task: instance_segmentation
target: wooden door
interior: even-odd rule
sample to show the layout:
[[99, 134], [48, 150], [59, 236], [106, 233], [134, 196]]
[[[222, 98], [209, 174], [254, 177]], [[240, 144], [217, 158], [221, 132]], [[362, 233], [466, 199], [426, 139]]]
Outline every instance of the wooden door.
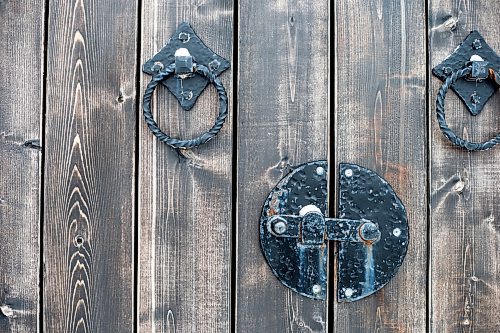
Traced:
[[[0, 1], [0, 332], [339, 332], [500, 332], [500, 283], [499, 192], [498, 188], [500, 148], [474, 154], [452, 146], [440, 132], [435, 117], [435, 94], [441, 82], [431, 75], [431, 68], [441, 62], [474, 28], [480, 31], [494, 50], [500, 51], [500, 31], [494, 20], [500, 15], [500, 4], [494, 1], [409, 0], [338, 0], [330, 7], [327, 1], [130, 0]], [[339, 303], [335, 298], [336, 279], [335, 244], [330, 243], [329, 288], [327, 301], [310, 300], [289, 290], [274, 277], [261, 252], [258, 227], [263, 201], [279, 180], [295, 165], [318, 159], [329, 160], [330, 214], [335, 215], [338, 163], [353, 162], [372, 169], [389, 181], [407, 208], [411, 236], [408, 254], [397, 276], [380, 292], [354, 303]], [[142, 64], [161, 49], [179, 24], [187, 20], [204, 42], [232, 64], [221, 76], [229, 97], [229, 116], [219, 136], [203, 146], [179, 153], [154, 138], [142, 118], [142, 95], [151, 77], [141, 71]], [[153, 114], [162, 128], [173, 136], [192, 137], [209, 128], [219, 109], [216, 90], [209, 85], [192, 110], [185, 112], [166, 89], [159, 88], [153, 99]], [[497, 132], [499, 93], [491, 99], [481, 115], [472, 118], [452, 92], [447, 99], [450, 126], [471, 140], [482, 140]]]

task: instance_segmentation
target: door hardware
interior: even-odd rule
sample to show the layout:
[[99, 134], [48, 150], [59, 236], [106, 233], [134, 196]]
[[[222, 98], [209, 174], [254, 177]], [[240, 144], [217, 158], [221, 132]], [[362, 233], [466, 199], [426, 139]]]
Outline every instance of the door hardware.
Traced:
[[328, 240], [338, 241], [337, 277], [338, 281], [337, 297], [339, 301], [354, 301], [365, 297], [382, 288], [394, 276], [401, 265], [407, 251], [409, 236], [406, 210], [388, 183], [374, 172], [354, 164], [340, 164], [337, 218], [327, 217], [328, 185], [327, 161], [315, 161], [298, 166], [280, 181], [267, 197], [260, 217], [260, 237], [263, 253], [272, 271], [284, 285], [307, 297], [325, 300], [327, 293], [327, 280]]
[[444, 135], [454, 144], [471, 151], [488, 150], [500, 142], [500, 134], [490, 140], [483, 142], [472, 142], [459, 137], [454, 131], [450, 129], [446, 121], [444, 103], [447, 91], [452, 88], [465, 104], [473, 116], [479, 115], [489, 98], [497, 91], [500, 84], [500, 58], [479, 33], [478, 31], [472, 31], [465, 39], [459, 47], [440, 64], [433, 68], [432, 73], [443, 81], [444, 81], [438, 92], [436, 100], [436, 109], [439, 126]]
[[[143, 113], [148, 127], [160, 140], [177, 149], [187, 149], [199, 146], [213, 139], [220, 132], [228, 113], [228, 102], [225, 89], [221, 81], [218, 77], [221, 73], [229, 68], [229, 61], [216, 54], [204, 44], [187, 22], [183, 22], [163, 48], [152, 58], [143, 65], [143, 72], [153, 76], [144, 93], [143, 100]], [[217, 91], [220, 105], [219, 114], [212, 128], [206, 132], [193, 139], [185, 140], [171, 137], [162, 131], [154, 119], [151, 110], [151, 101], [154, 90], [161, 82], [177, 99], [184, 110], [189, 111], [194, 105], [197, 99], [209, 83], [213, 84]]]

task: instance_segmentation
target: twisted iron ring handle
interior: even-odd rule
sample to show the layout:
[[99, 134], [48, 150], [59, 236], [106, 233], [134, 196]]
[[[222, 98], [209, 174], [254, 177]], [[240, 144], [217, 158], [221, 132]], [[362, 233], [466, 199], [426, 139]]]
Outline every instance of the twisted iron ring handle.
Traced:
[[196, 64], [194, 68], [194, 72], [204, 76], [214, 85], [218, 93], [220, 104], [220, 108], [218, 116], [214, 124], [210, 130], [193, 139], [183, 140], [171, 137], [162, 131], [154, 119], [151, 110], [151, 101], [153, 93], [158, 84], [172, 75], [175, 71], [175, 63], [170, 65], [163, 70], [158, 72], [151, 80], [144, 93], [143, 100], [143, 114], [148, 127], [159, 140], [177, 149], [188, 149], [199, 146], [211, 140], [218, 134], [222, 127], [228, 114], [227, 94], [223, 85], [219, 78], [205, 66]]
[[[459, 79], [471, 74], [471, 67], [468, 67], [452, 73], [445, 81], [440, 88], [436, 100], [436, 109], [438, 122], [441, 130], [446, 137], [454, 144], [470, 151], [476, 151], [487, 150], [500, 143], [500, 132], [496, 137], [484, 142], [473, 142], [465, 140], [459, 137], [451, 130], [446, 122], [445, 117], [444, 100], [449, 87]], [[494, 70], [490, 68], [488, 77], [498, 85], [500, 77]]]

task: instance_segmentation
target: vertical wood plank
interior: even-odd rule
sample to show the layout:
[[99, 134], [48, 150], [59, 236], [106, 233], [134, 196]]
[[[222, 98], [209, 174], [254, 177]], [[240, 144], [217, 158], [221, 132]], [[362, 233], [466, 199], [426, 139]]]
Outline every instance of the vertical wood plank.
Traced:
[[410, 242], [407, 256], [396, 277], [384, 289], [365, 299], [351, 303], [335, 303], [334, 319], [334, 332], [426, 332], [426, 236], [427, 228], [426, 169], [427, 165], [426, 150], [426, 74], [425, 1], [400, 1], [376, 0], [369, 1], [343, 0], [336, 2], [335, 15], [336, 25], [335, 112], [336, 162], [354, 162], [374, 170], [390, 183], [407, 208], [410, 230]]
[[313, 160], [326, 159], [328, 154], [329, 56], [329, 7], [327, 1], [312, 2], [293, 0], [265, 1], [245, 0], [239, 2], [238, 126], [237, 187], [237, 279], [236, 330], [240, 332], [327, 332], [327, 303], [301, 296], [283, 286], [272, 273], [260, 249], [259, 232], [259, 219], [264, 200], [280, 179], [288, 173], [289, 167]]
[[[431, 310], [430, 326], [432, 332], [498, 332], [500, 325], [498, 309], [500, 302], [500, 208], [499, 204], [500, 192], [498, 188], [500, 151], [498, 147], [485, 152], [470, 153], [453, 146], [442, 134], [437, 123], [435, 111], [435, 98], [441, 82], [429, 72], [456, 48], [471, 30], [479, 30], [492, 48], [500, 53], [500, 27], [496, 23], [500, 9], [500, 3], [496, 1], [475, 0], [471, 1], [431, 0], [429, 4], [429, 35], [430, 65], [428, 69], [431, 85], [429, 100], [431, 135], [430, 139], [431, 153], [431, 290], [430, 298]], [[498, 92], [490, 99], [480, 115], [473, 117], [451, 90], [446, 96], [446, 112], [448, 124], [459, 134], [472, 141], [483, 141], [496, 135], [498, 131], [500, 96]]]
[[[220, 133], [215, 139], [197, 148], [179, 154], [167, 145], [160, 142], [148, 129], [141, 115], [140, 133], [139, 196], [140, 249], [139, 290], [139, 332], [229, 332], [231, 323], [231, 295], [230, 286], [231, 276], [232, 172], [232, 69], [220, 75], [229, 97], [229, 116]], [[165, 44], [181, 22], [188, 21], [202, 41], [216, 53], [231, 61], [233, 46], [233, 1], [175, 1], [143, 0], [141, 64], [157, 53]], [[219, 101], [214, 87], [209, 85], [190, 112], [182, 110], [173, 96], [165, 87], [159, 87], [153, 100], [153, 113], [161, 129], [173, 136], [188, 139], [197, 136], [211, 127], [217, 116], [219, 108]], [[145, 88], [151, 77], [143, 74], [141, 88]]]
[[49, 14], [46, 124], [44, 210], [44, 329], [48, 332], [132, 332], [133, 328], [134, 246], [133, 224], [134, 202], [134, 136], [136, 121], [136, 103], [137, 7], [136, 0], [75, 0], [69, 1], [55, 0], [50, 2]]
[[0, 332], [37, 332], [38, 320], [39, 284], [39, 265], [40, 261], [39, 248], [40, 180], [41, 134], [43, 50], [44, 12], [44, 1], [0, 1], [0, 62], [0, 234]]

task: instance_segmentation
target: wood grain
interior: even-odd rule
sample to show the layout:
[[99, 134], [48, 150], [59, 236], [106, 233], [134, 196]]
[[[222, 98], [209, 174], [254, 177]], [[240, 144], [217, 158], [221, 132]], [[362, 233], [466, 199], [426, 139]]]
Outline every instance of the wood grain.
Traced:
[[239, 2], [238, 52], [239, 56], [238, 74], [237, 175], [237, 238], [236, 331], [241, 332], [327, 332], [327, 302], [312, 300], [299, 295], [283, 286], [272, 273], [260, 249], [259, 232], [259, 218], [264, 200], [275, 185], [289, 171], [289, 167], [313, 160], [327, 159], [328, 151], [329, 57], [329, 11], [328, 2], [243, 0]]
[[[215, 139], [200, 147], [179, 154], [151, 134], [141, 116], [140, 122], [139, 211], [140, 232], [139, 237], [139, 332], [229, 332], [231, 323], [231, 288], [232, 178], [232, 69], [221, 74], [221, 79], [227, 91], [229, 99], [229, 116], [219, 135]], [[189, 21], [197, 35], [216, 53], [231, 61], [233, 49], [233, 2], [228, 0], [218, 1], [175, 1], [143, 0], [141, 56], [141, 64], [158, 52], [168, 40], [181, 22]], [[174, 97], [163, 87], [159, 87], [153, 100], [153, 115], [163, 130], [173, 136], [187, 139], [197, 136], [211, 127], [217, 116], [219, 105], [217, 94], [213, 86], [208, 86], [191, 111], [183, 111]], [[145, 88], [151, 77], [142, 74], [141, 88]]]
[[133, 332], [134, 247], [133, 242], [134, 185], [135, 169], [134, 163], [136, 112], [135, 91], [136, 87], [137, 3], [131, 0], [109, 0], [105, 1], [83, 0], [61, 1], [56, 0], [49, 3], [48, 55], [47, 84], [44, 207], [44, 291], [43, 326], [46, 332]]
[[[435, 114], [435, 97], [441, 81], [431, 75], [430, 70], [452, 52], [472, 30], [479, 30], [490, 46], [500, 53], [500, 28], [496, 22], [500, 9], [500, 2], [494, 1], [476, 0], [472, 1], [430, 0], [429, 5], [429, 38], [430, 62], [429, 71], [431, 86], [428, 104], [430, 109], [431, 185], [431, 258], [430, 328], [432, 332], [500, 332], [500, 317], [498, 310], [500, 303], [500, 209], [499, 205], [500, 193], [498, 186], [500, 149], [496, 148], [485, 152], [469, 153], [454, 146], [440, 133]], [[496, 135], [500, 129], [498, 107], [500, 100], [498, 92], [490, 99], [480, 115], [473, 117], [451, 90], [446, 97], [446, 112], [448, 124], [460, 135], [473, 141], [483, 141]]]
[[380, 291], [362, 300], [351, 303], [334, 303], [334, 332], [426, 332], [426, 241], [427, 225], [426, 146], [426, 72], [425, 1], [400, 1], [376, 0], [372, 1], [342, 0], [336, 2], [335, 13], [336, 24], [335, 53], [335, 139], [337, 143], [334, 151], [336, 162], [353, 162], [372, 169], [387, 180], [404, 203], [408, 212], [410, 235], [409, 250], [403, 265], [394, 279]]
[[0, 158], [0, 321], [0, 332], [37, 332], [38, 323], [39, 279], [40, 256], [39, 251], [40, 230], [39, 225], [40, 201], [41, 120], [43, 87], [42, 83], [44, 8], [43, 1], [0, 1]]

